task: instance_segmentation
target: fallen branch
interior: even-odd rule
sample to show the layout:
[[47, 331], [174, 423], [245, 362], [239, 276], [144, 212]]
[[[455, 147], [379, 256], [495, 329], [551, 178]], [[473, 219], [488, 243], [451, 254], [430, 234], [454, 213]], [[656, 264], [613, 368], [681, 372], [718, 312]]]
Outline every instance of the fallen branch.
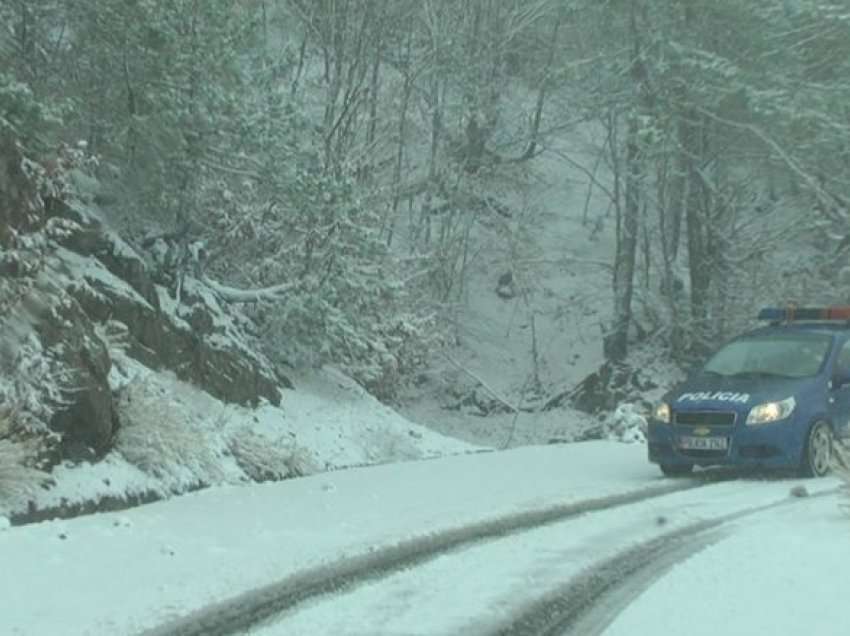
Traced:
[[295, 288], [295, 284], [291, 283], [286, 283], [263, 288], [253, 289], [244, 289], [227, 286], [212, 280], [205, 276], [201, 280], [219, 296], [221, 300], [230, 303], [255, 303], [263, 301], [278, 301], [282, 300]]
[[445, 352], [441, 354], [454, 366], [459, 370], [466, 374], [480, 384], [481, 387], [496, 400], [505, 406], [513, 413], [519, 413], [519, 408], [509, 402], [499, 394], [496, 390], [491, 387], [479, 376], [465, 367]]

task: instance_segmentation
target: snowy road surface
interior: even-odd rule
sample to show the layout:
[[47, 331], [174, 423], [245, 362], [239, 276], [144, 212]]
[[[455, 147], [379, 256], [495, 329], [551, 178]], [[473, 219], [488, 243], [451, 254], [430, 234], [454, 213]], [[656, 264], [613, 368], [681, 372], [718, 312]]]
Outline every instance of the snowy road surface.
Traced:
[[[269, 620], [254, 627], [254, 634], [325, 634], [592, 633], [607, 629], [611, 634], [670, 633], [763, 633], [759, 625], [773, 625], [773, 635], [807, 618], [806, 634], [836, 634], [834, 621], [843, 619], [845, 572], [850, 571], [850, 520], [835, 494], [797, 499], [788, 496], [796, 480], [674, 481], [680, 492], [662, 494], [669, 485], [645, 459], [645, 447], [601, 442], [463, 456], [339, 472], [259, 487], [217, 489], [124, 512], [0, 530], [0, 634], [93, 634], [180, 633], [180, 619], [213, 620], [201, 633], [214, 633], [222, 611], [259, 610]], [[302, 594], [275, 616], [250, 603], [265, 593], [270, 601], [292, 581], [303, 583], [312, 575], [323, 595]], [[835, 489], [837, 481], [805, 481], [812, 495]], [[347, 565], [352, 569], [329, 590], [320, 583]], [[375, 569], [395, 552], [398, 559]], [[577, 611], [568, 605], [585, 596]], [[578, 514], [588, 500], [593, 511]], [[407, 549], [428, 547], [418, 556]]]
[[[462, 551], [446, 553], [417, 568], [401, 571], [379, 581], [369, 581], [343, 593], [321, 598], [271, 624], [251, 632], [257, 636], [278, 636], [300, 634], [582, 634], [599, 633], [617, 613], [616, 603], [601, 596], [607, 591], [616, 601], [620, 595], [614, 587], [625, 586], [627, 594], [635, 594], [631, 579], [648, 586], [674, 563], [734, 534], [733, 526], [761, 513], [800, 503], [788, 497], [789, 486], [786, 482], [753, 484], [759, 493], [737, 482], [705, 485], [699, 492], [687, 491], [611, 508], [476, 545]], [[651, 619], [619, 633], [640, 634], [656, 631]], [[820, 483], [809, 488], [814, 492], [834, 491], [834, 484]], [[686, 621], [680, 623], [681, 630], [663, 633], [685, 633]], [[598, 602], [603, 606], [601, 612], [594, 611]], [[663, 613], [663, 603], [656, 608]], [[718, 607], [725, 606], [720, 597]]]

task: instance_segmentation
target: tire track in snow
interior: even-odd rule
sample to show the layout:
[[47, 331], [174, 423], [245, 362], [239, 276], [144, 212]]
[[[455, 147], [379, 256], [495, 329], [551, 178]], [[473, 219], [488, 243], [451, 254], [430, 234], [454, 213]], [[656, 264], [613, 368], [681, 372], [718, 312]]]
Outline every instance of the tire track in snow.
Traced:
[[[602, 633], [627, 606], [655, 581], [659, 579], [677, 563], [722, 540], [727, 534], [724, 526], [734, 521], [785, 505], [792, 505], [801, 499], [790, 498], [742, 510], [715, 518], [700, 521], [664, 534], [625, 550], [594, 565], [559, 589], [547, 595], [489, 634], [493, 636], [590, 636]], [[807, 496], [813, 498], [834, 495], [841, 491], [840, 487]]]
[[710, 474], [704, 478], [666, 484], [637, 491], [522, 512], [409, 539], [326, 565], [297, 573], [278, 582], [246, 592], [230, 599], [205, 607], [143, 632], [141, 636], [223, 636], [243, 632], [312, 598], [341, 592], [359, 584], [384, 578], [396, 572], [422, 564], [450, 551], [470, 547], [481, 542], [511, 535], [586, 514], [633, 504], [727, 480]]

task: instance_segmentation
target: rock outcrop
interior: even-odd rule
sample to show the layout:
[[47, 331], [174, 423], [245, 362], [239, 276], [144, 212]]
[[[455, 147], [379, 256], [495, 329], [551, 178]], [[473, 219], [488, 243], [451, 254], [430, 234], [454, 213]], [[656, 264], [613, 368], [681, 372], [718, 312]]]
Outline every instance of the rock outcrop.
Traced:
[[[179, 302], [164, 286], [157, 285], [144, 259], [127, 243], [103, 224], [94, 210], [57, 199], [43, 202], [35, 223], [30, 205], [40, 197], [15, 169], [23, 159], [8, 147], [2, 155], [0, 182], [15, 183], [0, 194], [0, 360], [0, 407], [11, 400], [10, 391], [17, 392], [19, 429], [39, 434], [35, 421], [45, 420], [44, 438], [51, 440], [50, 462], [96, 458], [109, 450], [117, 422], [110, 385], [112, 366], [108, 339], [114, 335], [128, 354], [151, 369], [167, 369], [225, 402], [255, 405], [263, 400], [280, 404], [280, 386], [292, 386], [259, 351], [244, 322], [202, 282], [186, 277]], [[25, 361], [32, 366], [34, 359], [40, 366], [36, 369], [22, 370]], [[26, 203], [26, 213], [15, 212]]]
[[280, 401], [279, 386], [289, 384], [266, 359], [258, 354], [252, 340], [229, 311], [203, 283], [187, 276], [179, 304], [163, 286], [154, 284], [143, 259], [117, 236], [97, 228], [97, 220], [80, 218], [80, 230], [68, 236], [57, 257], [81, 275], [69, 279], [68, 289], [92, 319], [101, 322], [111, 320], [126, 324], [130, 338], [129, 349], [131, 355], [153, 369], [169, 368], [181, 379], [195, 383], [223, 401], [255, 405], [261, 398], [278, 405]]
[[198, 385], [214, 396], [226, 402], [256, 405], [261, 399], [279, 405], [281, 397], [278, 386], [289, 384], [287, 380], [275, 371], [271, 363], [257, 352], [253, 342], [226, 307], [218, 302], [213, 292], [200, 282], [190, 278], [186, 279], [180, 302], [171, 297], [168, 290], [154, 283], [142, 258], [116, 235], [107, 231], [92, 217], [76, 219], [77, 228], [65, 237], [55, 255], [59, 268], [64, 271], [59, 277], [88, 320], [98, 323], [116, 322], [126, 326], [128, 353], [151, 369], [170, 369], [181, 379]]
[[37, 327], [38, 336], [44, 349], [53, 353], [53, 360], [63, 377], [61, 382], [63, 403], [59, 405], [50, 421], [50, 428], [61, 436], [61, 459], [90, 459], [105, 452], [110, 446], [115, 419], [109, 380], [111, 361], [107, 348], [96, 332], [94, 323], [85, 313], [80, 304], [70, 297], [65, 297], [63, 302], [57, 304]]

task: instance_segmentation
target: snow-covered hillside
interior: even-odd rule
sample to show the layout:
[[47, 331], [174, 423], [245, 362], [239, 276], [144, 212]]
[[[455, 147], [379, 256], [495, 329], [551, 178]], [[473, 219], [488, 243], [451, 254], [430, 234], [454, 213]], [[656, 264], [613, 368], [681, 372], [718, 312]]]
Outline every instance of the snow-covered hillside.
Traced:
[[377, 401], [349, 377], [331, 368], [293, 370], [274, 365], [261, 350], [251, 324], [238, 307], [228, 307], [211, 283], [185, 275], [176, 293], [155, 279], [155, 268], [106, 224], [96, 210], [82, 205], [63, 208], [65, 216], [51, 219], [44, 230], [25, 237], [22, 248], [2, 255], [10, 262], [23, 264], [19, 275], [0, 279], [0, 305], [6, 307], [0, 321], [0, 517], [19, 523], [125, 507], [209, 487], [284, 479], [351, 466], [417, 459], [474, 451], [476, 447], [441, 436], [408, 421]]
[[65, 463], [54, 468], [49, 476], [7, 465], [0, 473], [0, 515], [23, 521], [109, 509], [171, 496], [209, 485], [246, 485], [253, 482], [301, 476], [355, 466], [425, 459], [451, 454], [475, 452], [481, 448], [439, 435], [408, 421], [372, 397], [350, 379], [332, 369], [294, 374], [295, 389], [282, 389], [283, 398], [279, 407], [266, 403], [255, 408], [224, 403], [203, 390], [176, 378], [173, 373], [154, 371], [123, 355], [113, 371], [114, 390], [132, 388], [123, 392], [125, 427], [119, 434], [116, 448], [97, 462]]
[[[598, 416], [573, 408], [568, 400], [559, 400], [556, 409], [546, 403], [573, 389], [605, 362], [601, 339], [611, 324], [615, 221], [607, 188], [612, 177], [598, 159], [604, 131], [594, 124], [583, 124], [552, 136], [546, 149], [503, 186], [498, 182], [502, 172], [490, 177], [494, 195], [505, 205], [511, 216], [487, 215], [478, 216], [470, 228], [470, 265], [463, 282], [464, 290], [453, 315], [455, 342], [432, 358], [421, 382], [404, 394], [398, 409], [414, 421], [471, 442], [500, 447], [567, 442], [586, 437], [606, 436], [623, 428], [623, 417], [613, 415], [617, 404]], [[629, 362], [652, 386], [633, 394], [643, 402], [623, 405], [624, 410], [644, 415], [648, 404], [681, 378], [682, 371], [664, 355], [653, 341], [634, 345]], [[412, 248], [403, 225], [396, 246], [401, 253]], [[510, 273], [510, 283], [500, 284], [500, 278]], [[481, 190], [488, 187], [487, 178], [482, 177]]]

